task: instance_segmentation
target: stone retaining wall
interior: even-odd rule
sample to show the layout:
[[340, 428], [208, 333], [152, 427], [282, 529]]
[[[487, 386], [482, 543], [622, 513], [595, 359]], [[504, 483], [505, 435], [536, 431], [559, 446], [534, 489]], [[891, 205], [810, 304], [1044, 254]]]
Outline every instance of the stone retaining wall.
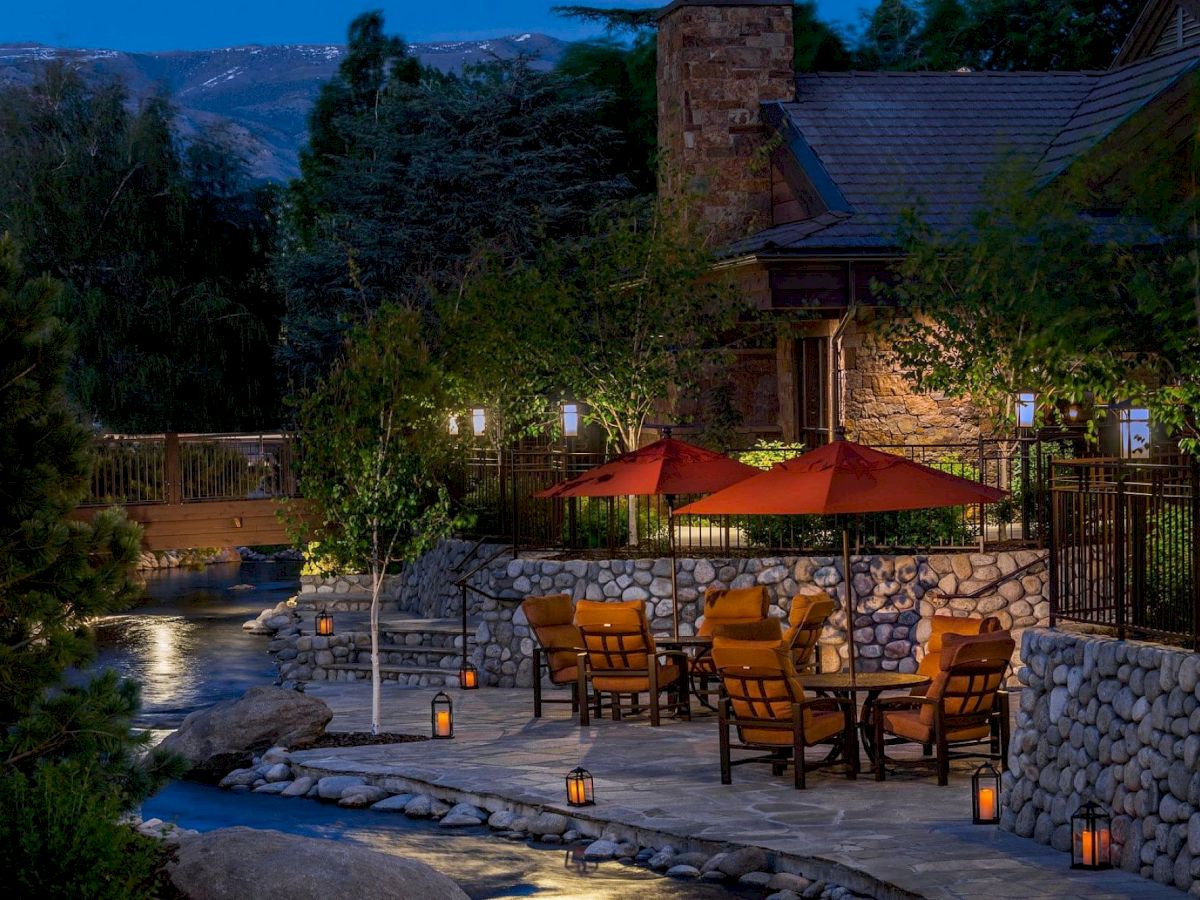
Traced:
[[1084, 799], [1093, 798], [1111, 811], [1114, 864], [1200, 897], [1200, 655], [1159, 645], [1036, 628], [1024, 633], [1021, 702], [1002, 794], [1002, 828], [1070, 851], [1070, 816]]
[[[856, 615], [853, 624], [859, 647], [860, 671], [915, 671], [931, 626], [925, 620], [941, 610], [957, 616], [995, 615], [1018, 635], [1027, 627], [1046, 622], [1049, 613], [1047, 575], [1041, 550], [994, 553], [852, 557]], [[484, 599], [470, 611], [481, 620], [473, 660], [488, 683], [506, 686], [530, 684], [534, 642], [528, 625], [516, 606], [528, 594], [565, 593], [577, 598], [643, 601], [655, 632], [669, 632], [672, 626], [670, 559], [607, 560], [564, 560], [524, 558], [495, 564], [479, 573], [478, 583], [502, 601]], [[788, 556], [767, 558], [683, 559], [676, 561], [681, 634], [693, 634], [706, 587], [766, 586], [771, 599], [771, 615], [787, 616], [793, 595], [825, 592], [841, 605], [845, 592], [841, 558]], [[844, 660], [846, 617], [840, 608], [832, 616], [821, 639], [822, 665], [828, 669], [837, 667], [839, 654]], [[1014, 572], [1027, 563], [1035, 563], [1028, 572], [978, 599], [948, 599], [952, 594], [969, 593], [1001, 575]]]

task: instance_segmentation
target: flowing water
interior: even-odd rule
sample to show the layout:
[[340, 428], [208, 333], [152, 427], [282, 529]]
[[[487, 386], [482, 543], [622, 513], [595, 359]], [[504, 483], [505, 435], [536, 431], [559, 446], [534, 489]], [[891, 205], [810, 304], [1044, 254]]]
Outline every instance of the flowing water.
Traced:
[[[351, 841], [373, 849], [422, 860], [455, 878], [473, 898], [529, 897], [544, 898], [586, 897], [600, 900], [690, 898], [713, 900], [737, 895], [719, 886], [679, 882], [612, 862], [585, 865], [564, 849], [509, 842], [488, 835], [486, 828], [446, 830], [428, 822], [411, 820], [402, 815], [345, 810], [304, 800], [228, 792], [189, 782], [174, 783], [144, 804], [142, 814], [203, 831], [237, 825], [271, 829], [323, 839]], [[167, 570], [149, 574], [144, 602], [122, 615], [110, 617], [97, 624], [98, 667], [110, 667], [142, 684], [143, 709], [138, 724], [159, 733], [174, 729], [190, 711], [236, 696], [251, 686], [272, 683], [276, 672], [265, 649], [266, 639], [243, 633], [241, 624], [298, 590], [298, 566], [292, 563], [245, 563], [210, 566], [200, 571]], [[252, 584], [253, 590], [233, 590], [238, 584]]]

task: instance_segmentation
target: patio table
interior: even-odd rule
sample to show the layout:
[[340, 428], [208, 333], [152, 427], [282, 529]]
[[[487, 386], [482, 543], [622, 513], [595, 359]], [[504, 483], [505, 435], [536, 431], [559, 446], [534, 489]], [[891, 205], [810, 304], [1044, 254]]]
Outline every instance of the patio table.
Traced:
[[[712, 644], [712, 637], [708, 635], [694, 635], [674, 637], [655, 637], [656, 646], [671, 650], [680, 650], [689, 656], [689, 668], [695, 660], [710, 651]], [[689, 672], [689, 681], [691, 693], [702, 707], [710, 711], [715, 711], [715, 707], [708, 701], [707, 694], [698, 688], [694, 680]]]
[[[922, 675], [893, 672], [858, 673], [853, 681], [849, 673], [801, 674], [799, 679], [805, 688], [823, 696], [832, 695], [842, 698], [853, 698], [856, 693], [866, 693], [862, 708], [869, 712], [883, 691], [909, 689], [929, 684], [932, 679]], [[859, 744], [873, 763], [875, 750], [868, 716], [862, 715], [855, 706], [855, 729]], [[836, 746], [827, 759], [834, 760], [842, 750]]]

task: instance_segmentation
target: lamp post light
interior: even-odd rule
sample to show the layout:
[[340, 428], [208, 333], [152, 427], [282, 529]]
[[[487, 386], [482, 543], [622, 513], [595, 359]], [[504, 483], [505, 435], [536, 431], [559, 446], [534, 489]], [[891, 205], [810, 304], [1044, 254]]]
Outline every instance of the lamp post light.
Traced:
[[484, 408], [480, 407], [472, 408], [471, 418], [473, 435], [477, 437], [482, 436], [486, 430], [486, 412]]
[[431, 711], [432, 739], [449, 739], [454, 737], [453, 716], [453, 702], [445, 692], [439, 691], [434, 697], [431, 703]]
[[479, 673], [477, 668], [470, 662], [464, 662], [459, 672], [459, 676], [460, 688], [464, 690], [473, 690], [478, 688], [479, 684]]
[[448, 431], [451, 436], [458, 436], [460, 432], [459, 417], [456, 413], [451, 413], [448, 418]]
[[579, 426], [579, 415], [578, 404], [571, 402], [565, 402], [561, 404], [560, 412], [562, 432], [564, 437], [569, 438], [574, 438], [578, 436]]
[[1036, 419], [1037, 405], [1037, 393], [1032, 391], [1022, 391], [1017, 394], [1016, 401], [1016, 423], [1018, 428], [1026, 429], [1034, 427]]
[[1151, 422], [1148, 408], [1127, 407], [1118, 410], [1118, 422], [1121, 456], [1126, 459], [1144, 457], [1149, 455], [1151, 440]]

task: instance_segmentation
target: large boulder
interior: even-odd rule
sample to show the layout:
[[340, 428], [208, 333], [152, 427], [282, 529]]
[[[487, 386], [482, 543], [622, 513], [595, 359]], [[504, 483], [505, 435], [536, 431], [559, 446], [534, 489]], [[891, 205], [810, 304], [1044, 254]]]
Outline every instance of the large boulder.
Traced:
[[292, 690], [265, 686], [248, 689], [241, 697], [216, 704], [188, 715], [178, 729], [163, 740], [161, 748], [182, 756], [200, 771], [223, 767], [228, 772], [230, 756], [280, 745], [290, 747], [313, 741], [322, 735], [333, 714], [325, 701]]
[[324, 900], [339, 897], [374, 900], [465, 900], [469, 897], [451, 879], [422, 862], [369, 850], [344, 841], [309, 838], [267, 830], [233, 827], [212, 831], [183, 841], [168, 871], [175, 887], [190, 900]]

